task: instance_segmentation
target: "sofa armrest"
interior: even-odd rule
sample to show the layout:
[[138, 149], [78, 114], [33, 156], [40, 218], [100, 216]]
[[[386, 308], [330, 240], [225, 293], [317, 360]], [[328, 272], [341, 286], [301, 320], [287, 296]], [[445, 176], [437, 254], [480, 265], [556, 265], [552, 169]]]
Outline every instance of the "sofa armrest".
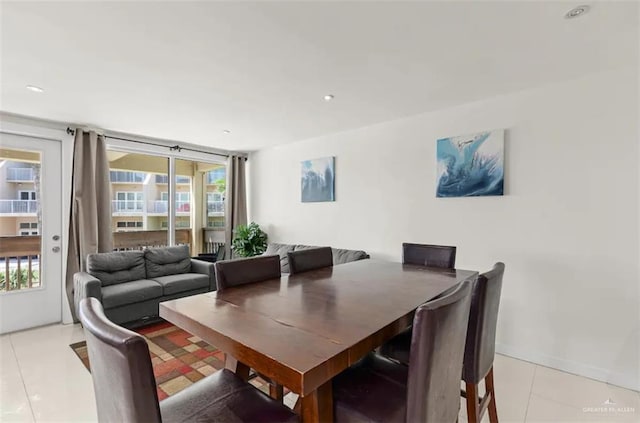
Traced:
[[214, 263], [207, 262], [200, 260], [195, 259], [191, 259], [191, 273], [197, 273], [204, 274], [209, 276], [210, 291], [215, 291], [217, 288], [216, 280], [215, 278]]
[[85, 272], [79, 272], [74, 274], [73, 280], [74, 282], [74, 304], [77, 312], [81, 300], [85, 298], [93, 297], [98, 299], [102, 304], [102, 294], [101, 290], [102, 286], [101, 281], [93, 276]]

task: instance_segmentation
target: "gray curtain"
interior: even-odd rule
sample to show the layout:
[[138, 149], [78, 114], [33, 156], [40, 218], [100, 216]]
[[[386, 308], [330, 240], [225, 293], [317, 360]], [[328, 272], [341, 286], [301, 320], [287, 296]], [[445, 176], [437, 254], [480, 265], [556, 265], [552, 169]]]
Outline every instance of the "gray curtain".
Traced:
[[111, 225], [111, 201], [109, 167], [104, 137], [92, 131], [88, 132], [76, 129], [74, 145], [74, 155], [73, 164], [71, 210], [69, 230], [69, 239], [66, 276], [66, 291], [74, 321], [78, 321], [73, 298], [73, 275], [77, 272], [85, 270], [86, 258], [89, 253], [113, 251], [113, 239]]
[[229, 156], [227, 163], [227, 183], [226, 194], [225, 217], [225, 258], [231, 258], [231, 242], [233, 238], [233, 230], [239, 225], [247, 225], [247, 219], [246, 183], [245, 170], [245, 158], [237, 156]]

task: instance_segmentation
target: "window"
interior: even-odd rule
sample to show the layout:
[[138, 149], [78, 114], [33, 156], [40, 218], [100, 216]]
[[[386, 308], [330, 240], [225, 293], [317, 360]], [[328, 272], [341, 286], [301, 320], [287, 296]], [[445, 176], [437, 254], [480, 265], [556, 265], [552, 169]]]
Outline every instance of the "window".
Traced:
[[36, 192], [34, 191], [19, 191], [19, 199], [22, 200], [36, 200]]
[[143, 226], [143, 222], [141, 221], [120, 221], [116, 222], [116, 227], [119, 228], [142, 228]]
[[116, 193], [116, 200], [114, 203], [114, 211], [117, 212], [143, 212], [143, 192], [125, 192], [121, 191]]
[[215, 193], [207, 192], [207, 210], [208, 214], [217, 213], [224, 213], [224, 199], [222, 193], [214, 192]]
[[[157, 245], [156, 238], [166, 236], [167, 241], [174, 236], [166, 230], [169, 226], [181, 229], [180, 235], [188, 228], [198, 231], [209, 226], [208, 219], [222, 220], [226, 175], [225, 162], [211, 156], [209, 161], [193, 160], [188, 152], [183, 157], [175, 151], [169, 152], [164, 148], [144, 147], [130, 143], [110, 140], [107, 153], [111, 167], [110, 179], [112, 183], [112, 227], [114, 231], [149, 231]], [[176, 185], [175, 196], [170, 199], [168, 192], [173, 178]], [[142, 220], [141, 226], [132, 227], [127, 224], [128, 220]], [[174, 222], [169, 222], [169, 213], [171, 207], [175, 212]], [[206, 211], [209, 207], [217, 212], [215, 216], [207, 215]], [[203, 251], [203, 245], [193, 245], [194, 251]], [[197, 222], [191, 209], [198, 211]], [[192, 196], [191, 192], [198, 192], [197, 198]], [[117, 239], [127, 240], [127, 234]], [[217, 194], [207, 197], [207, 192]], [[213, 205], [207, 205], [208, 198]], [[171, 161], [174, 165], [169, 169]]]
[[35, 229], [35, 231], [33, 231], [32, 230], [31, 235], [38, 235], [38, 230], [37, 232], [38, 227], [38, 223], [36, 222], [23, 222], [19, 223], [19, 229]]
[[149, 232], [149, 241], [159, 246], [167, 244], [168, 233], [160, 229], [160, 218], [167, 215], [166, 202], [153, 201], [159, 199], [160, 191], [167, 190], [167, 186], [157, 185], [166, 180], [169, 169], [169, 162], [168, 158], [150, 154], [121, 151], [111, 147], [107, 150], [110, 166], [110, 174], [112, 198], [112, 207], [111, 226], [113, 231], [122, 233], [114, 241], [114, 248], [118, 249], [130, 245], [134, 235], [127, 232]]
[[[190, 192], [175, 192], [176, 212], [190, 212]], [[168, 192], [161, 192], [161, 199], [164, 203], [168, 201]]]
[[29, 232], [27, 231], [21, 231], [20, 234], [22, 236], [28, 236], [29, 234]]
[[219, 228], [224, 227], [225, 223], [224, 217], [225, 207], [226, 177], [226, 169], [224, 166], [220, 166], [206, 172], [205, 181], [206, 179], [206, 208], [207, 212], [206, 227], [209, 228]]

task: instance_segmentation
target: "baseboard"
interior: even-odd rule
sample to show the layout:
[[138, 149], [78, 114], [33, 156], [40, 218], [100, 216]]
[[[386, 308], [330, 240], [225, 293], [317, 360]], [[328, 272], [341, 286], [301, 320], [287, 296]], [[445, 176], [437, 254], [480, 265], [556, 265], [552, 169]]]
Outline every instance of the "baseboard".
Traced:
[[503, 344], [496, 344], [496, 352], [500, 354], [558, 370], [603, 382], [609, 384], [636, 391], [640, 391], [640, 381], [633, 374], [621, 373], [620, 372], [614, 373], [609, 370], [596, 367], [568, 360], [550, 356], [521, 348]]

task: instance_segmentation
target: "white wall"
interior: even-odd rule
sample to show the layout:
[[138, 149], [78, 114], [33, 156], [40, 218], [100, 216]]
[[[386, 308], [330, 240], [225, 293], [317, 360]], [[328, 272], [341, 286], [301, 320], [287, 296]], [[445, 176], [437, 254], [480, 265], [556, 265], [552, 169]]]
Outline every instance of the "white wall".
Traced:
[[[581, 79], [548, 86], [346, 132], [259, 151], [251, 156], [250, 190], [252, 219], [264, 226], [272, 241], [324, 245], [367, 250], [373, 258], [400, 261], [402, 241], [457, 245], [459, 268], [486, 270], [496, 261], [505, 261], [506, 268], [497, 339], [499, 350], [506, 354], [635, 389], [640, 389], [638, 197], [638, 69], [633, 68], [586, 76]], [[505, 197], [435, 199], [435, 139], [495, 128], [506, 128]], [[336, 155], [336, 203], [300, 203], [300, 160]]]

